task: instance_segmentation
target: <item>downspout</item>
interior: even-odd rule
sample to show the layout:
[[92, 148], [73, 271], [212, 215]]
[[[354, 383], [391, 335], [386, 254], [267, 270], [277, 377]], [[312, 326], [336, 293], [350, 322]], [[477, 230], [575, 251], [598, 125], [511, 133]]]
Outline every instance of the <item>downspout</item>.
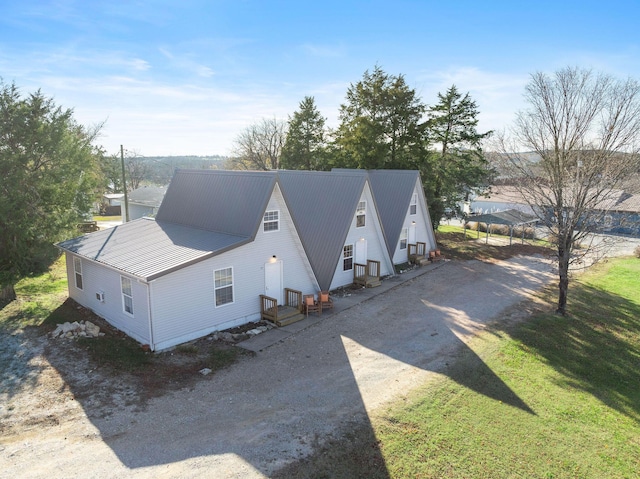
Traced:
[[152, 308], [151, 297], [152, 281], [147, 284], [147, 292], [148, 308], [149, 330], [149, 335], [150, 347], [152, 351], [155, 351], [155, 346], [153, 329], [152, 316]]

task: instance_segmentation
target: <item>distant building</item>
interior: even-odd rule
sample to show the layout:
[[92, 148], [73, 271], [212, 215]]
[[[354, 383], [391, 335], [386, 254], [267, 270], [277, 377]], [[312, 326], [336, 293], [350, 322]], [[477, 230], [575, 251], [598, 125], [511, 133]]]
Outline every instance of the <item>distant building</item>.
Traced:
[[128, 195], [128, 204], [129, 218], [126, 217], [126, 210], [123, 206], [121, 213], [123, 223], [143, 217], [155, 217], [166, 192], [166, 186], [144, 186], [132, 191]]

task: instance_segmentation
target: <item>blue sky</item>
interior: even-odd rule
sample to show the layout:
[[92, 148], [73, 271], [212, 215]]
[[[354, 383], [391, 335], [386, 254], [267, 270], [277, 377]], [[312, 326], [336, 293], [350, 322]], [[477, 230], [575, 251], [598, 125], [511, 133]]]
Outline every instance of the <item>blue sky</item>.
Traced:
[[312, 95], [330, 127], [337, 126], [339, 105], [344, 102], [347, 88], [377, 64], [389, 74], [401, 74], [427, 105], [436, 103], [438, 93], [455, 84], [479, 104], [481, 130], [508, 128], [517, 110], [523, 108], [522, 94], [532, 72], [550, 72], [569, 65], [590, 68], [624, 78], [640, 78], [640, 1], [484, 1], [288, 1], [230, 0], [122, 1], [62, 0], [49, 2], [0, 0], [0, 76], [5, 83], [14, 82], [25, 94], [40, 89], [63, 107], [74, 109], [76, 119], [87, 126], [105, 122], [99, 142], [109, 153], [119, 152], [119, 145], [146, 156], [191, 154], [198, 155], [231, 154], [234, 140], [244, 128], [265, 118], [288, 119], [305, 95]]

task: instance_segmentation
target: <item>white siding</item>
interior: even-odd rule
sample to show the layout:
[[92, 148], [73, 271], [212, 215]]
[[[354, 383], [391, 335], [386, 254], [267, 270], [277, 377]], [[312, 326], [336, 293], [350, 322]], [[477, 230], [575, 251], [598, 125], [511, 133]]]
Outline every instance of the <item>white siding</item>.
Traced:
[[[415, 215], [410, 215], [410, 206], [408, 206], [402, 228], [410, 228], [412, 222], [415, 221], [415, 242], [424, 242], [427, 246], [427, 250], [435, 249], [435, 240], [430, 219], [424, 198], [422, 188], [418, 181], [412, 194], [418, 194], [418, 199], [417, 206]], [[393, 263], [397, 265], [408, 262], [407, 249], [400, 249], [400, 240], [395, 246], [393, 257]]]
[[[150, 342], [149, 333], [147, 284], [131, 277], [133, 298], [134, 313], [133, 317], [124, 312], [121, 292], [120, 273], [82, 257], [83, 285], [82, 291], [75, 287], [73, 264], [74, 255], [66, 252], [66, 256], [69, 296], [83, 306], [91, 310], [117, 328], [126, 333], [141, 343], [146, 344]], [[95, 295], [99, 292], [104, 292], [104, 302], [99, 301]]]
[[[277, 186], [266, 210], [278, 210], [280, 214], [280, 231], [263, 232], [261, 225], [254, 241], [228, 252], [180, 270], [151, 282], [153, 331], [155, 349], [163, 349], [213, 332], [260, 319], [260, 306], [259, 295], [264, 294], [265, 284], [264, 265], [275, 256], [283, 265], [283, 286], [314, 294], [318, 287], [301, 245], [285, 203]], [[234, 303], [215, 307], [213, 276], [215, 270], [233, 266]]]
[[[353, 244], [355, 254], [355, 244], [361, 238], [367, 239], [367, 259], [380, 261], [381, 276], [385, 276], [393, 274], [393, 268], [390, 262], [385, 243], [383, 237], [378, 215], [377, 214], [368, 182], [367, 182], [361, 196], [360, 201], [366, 201], [366, 218], [364, 227], [356, 228], [356, 216], [355, 211], [349, 231], [344, 244]], [[339, 287], [348, 285], [353, 283], [353, 270], [343, 271], [343, 259], [341, 253], [331, 284], [330, 289], [334, 289]]]

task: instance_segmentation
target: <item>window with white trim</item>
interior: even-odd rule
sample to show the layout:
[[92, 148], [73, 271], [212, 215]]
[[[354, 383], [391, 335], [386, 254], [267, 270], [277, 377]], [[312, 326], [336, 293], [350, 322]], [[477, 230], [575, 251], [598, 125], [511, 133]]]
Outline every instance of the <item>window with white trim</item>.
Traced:
[[366, 222], [366, 201], [360, 201], [357, 208], [356, 213], [356, 227], [364, 227]]
[[79, 290], [83, 290], [83, 279], [82, 266], [82, 262], [80, 258], [74, 256], [73, 260], [75, 279], [75, 285]]
[[408, 228], [403, 228], [400, 234], [399, 247], [401, 250], [407, 248]]
[[263, 219], [263, 232], [279, 231], [279, 210], [273, 210], [271, 211], [265, 211]]
[[410, 215], [415, 215], [417, 212], [417, 201], [418, 195], [415, 193], [414, 193], [411, 200], [410, 207], [410, 212], [409, 210]]
[[132, 316], [134, 315], [133, 301], [132, 292], [132, 284], [131, 279], [123, 276], [121, 276], [121, 287], [123, 307], [124, 312]]
[[216, 307], [228, 304], [233, 303], [233, 271], [232, 267], [226, 268], [214, 271], [214, 280], [215, 302]]
[[343, 248], [343, 270], [345, 271], [352, 270], [353, 268], [353, 249], [354, 249], [353, 245], [345, 245]]

